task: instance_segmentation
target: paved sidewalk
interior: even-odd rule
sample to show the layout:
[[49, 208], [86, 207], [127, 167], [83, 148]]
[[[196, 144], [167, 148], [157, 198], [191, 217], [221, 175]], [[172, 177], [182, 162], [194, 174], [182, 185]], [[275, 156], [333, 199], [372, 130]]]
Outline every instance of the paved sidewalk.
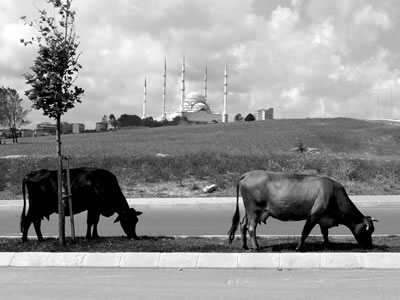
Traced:
[[21, 252], [17, 253], [9, 252], [0, 253], [0, 267], [75, 267], [79, 268], [90, 267], [133, 268], [175, 268], [179, 269], [183, 268], [198, 269], [206, 268], [243, 269], [274, 269], [278, 270], [287, 269], [400, 269], [400, 253], [276, 253], [146, 253], [80, 253], [72, 252], [60, 253], [38, 252]]

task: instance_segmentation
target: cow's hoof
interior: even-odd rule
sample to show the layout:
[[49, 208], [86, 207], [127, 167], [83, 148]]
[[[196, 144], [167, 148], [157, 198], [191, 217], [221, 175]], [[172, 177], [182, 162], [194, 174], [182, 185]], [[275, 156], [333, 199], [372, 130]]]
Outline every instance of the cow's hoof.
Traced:
[[248, 246], [243, 245], [245, 246], [241, 247], [245, 250], [249, 250]]
[[296, 247], [295, 251], [296, 250], [298, 252], [304, 252], [304, 248], [302, 247]]

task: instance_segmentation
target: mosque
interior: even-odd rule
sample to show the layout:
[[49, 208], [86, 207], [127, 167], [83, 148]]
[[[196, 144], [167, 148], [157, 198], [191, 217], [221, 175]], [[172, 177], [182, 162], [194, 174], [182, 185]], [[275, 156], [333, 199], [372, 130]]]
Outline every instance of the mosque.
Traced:
[[[207, 66], [205, 67], [204, 78], [204, 94], [196, 91], [185, 94], [185, 60], [183, 56], [181, 78], [181, 99], [179, 107], [173, 112], [165, 112], [166, 94], [166, 59], [164, 62], [164, 75], [162, 105], [162, 112], [161, 117], [155, 119], [172, 121], [177, 116], [185, 117], [188, 121], [202, 123], [219, 122], [228, 123], [227, 104], [227, 66], [225, 63], [224, 80], [224, 86], [223, 109], [223, 113], [215, 113], [211, 111], [210, 107], [207, 103]], [[145, 78], [144, 87], [143, 110], [142, 118], [146, 118], [146, 97], [147, 91], [146, 80]]]

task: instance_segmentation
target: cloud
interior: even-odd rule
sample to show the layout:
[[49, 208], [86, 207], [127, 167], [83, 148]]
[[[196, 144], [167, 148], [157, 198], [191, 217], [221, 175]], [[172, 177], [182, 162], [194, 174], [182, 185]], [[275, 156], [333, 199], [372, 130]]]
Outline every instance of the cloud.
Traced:
[[[213, 110], [221, 113], [223, 100], [223, 75], [225, 62], [228, 62], [228, 111], [232, 118], [237, 113], [247, 114], [261, 108], [274, 107], [277, 118], [324, 116], [322, 108], [325, 103], [326, 116], [341, 116], [347, 108], [347, 116], [367, 117], [366, 110], [361, 111], [357, 108], [367, 101], [369, 92], [374, 89], [387, 94], [389, 83], [399, 83], [400, 56], [400, 42], [392, 36], [399, 28], [400, 3], [393, 0], [374, 1], [370, 0], [303, 0], [299, 1], [227, 0], [161, 0], [135, 1], [121, 0], [117, 2], [86, 0], [72, 2], [76, 12], [76, 28], [80, 43], [82, 69], [76, 83], [86, 90], [81, 102], [63, 117], [65, 121], [86, 123], [89, 128], [104, 115], [115, 114], [118, 118], [122, 113], [142, 115], [143, 77], [147, 77], [147, 114], [156, 117], [161, 114], [163, 59], [167, 57], [167, 111], [174, 111], [180, 103], [180, 73], [182, 54], [186, 57], [187, 92], [194, 90], [202, 91], [204, 66], [208, 65], [208, 101]], [[0, 84], [16, 88], [22, 96], [26, 88], [22, 74], [28, 71], [36, 54], [35, 46], [22, 46], [18, 39], [31, 37], [35, 33], [20, 20], [20, 16], [25, 15], [32, 19], [38, 16], [36, 7], [46, 7], [45, 1], [1, 0], [0, 5]], [[38, 111], [32, 111], [29, 116], [36, 123], [47, 119]], [[400, 103], [395, 102], [393, 112], [400, 112]], [[368, 117], [379, 117], [370, 112]]]
[[354, 13], [354, 21], [357, 25], [368, 24], [374, 25], [386, 30], [392, 29], [393, 25], [393, 24], [389, 17], [384, 11], [377, 10], [370, 4], [366, 6], [361, 10]]

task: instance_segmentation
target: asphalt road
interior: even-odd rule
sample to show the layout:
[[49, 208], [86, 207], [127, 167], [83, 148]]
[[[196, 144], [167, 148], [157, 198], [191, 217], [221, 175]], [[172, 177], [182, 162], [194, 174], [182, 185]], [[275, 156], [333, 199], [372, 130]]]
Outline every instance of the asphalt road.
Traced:
[[[145, 235], [151, 236], [158, 235], [226, 235], [231, 226], [231, 221], [234, 211], [225, 209], [182, 209], [178, 208], [170, 209], [158, 209], [145, 207], [135, 206], [136, 209], [144, 212], [139, 218], [137, 229], [138, 236]], [[375, 234], [400, 234], [400, 208], [365, 208], [360, 210], [366, 215], [371, 215], [380, 221], [375, 224], [376, 229]], [[263, 224], [257, 228], [257, 234], [280, 235], [297, 235], [301, 233], [305, 221], [293, 222], [282, 222], [271, 218], [267, 220], [267, 225]], [[21, 212], [21, 207], [1, 207], [0, 212], [0, 236], [20, 236], [19, 227], [19, 220]], [[101, 217], [98, 229], [101, 236], [121, 236], [125, 234], [119, 224], [113, 224], [116, 215], [109, 218]], [[45, 219], [42, 223], [42, 233], [46, 236], [58, 236], [58, 214], [52, 214], [49, 222]], [[76, 231], [77, 236], [84, 236], [86, 232], [86, 212], [75, 215]], [[351, 235], [351, 232], [344, 225], [330, 229], [330, 234], [342, 234]], [[66, 218], [66, 234], [69, 235], [69, 218]], [[320, 234], [319, 228], [316, 226], [311, 234]], [[29, 231], [29, 235], [35, 235], [33, 225]]]
[[265, 270], [217, 270], [213, 269], [201, 270], [154, 269], [150, 270], [146, 269], [81, 268], [2, 268], [0, 275], [0, 299], [177, 299], [398, 299], [400, 275], [400, 270], [293, 270], [289, 271]]

